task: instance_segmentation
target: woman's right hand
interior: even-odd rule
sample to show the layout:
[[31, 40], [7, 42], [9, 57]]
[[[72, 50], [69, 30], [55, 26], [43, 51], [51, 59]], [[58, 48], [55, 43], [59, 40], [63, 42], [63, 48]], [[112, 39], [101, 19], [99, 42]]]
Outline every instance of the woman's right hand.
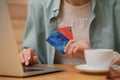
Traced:
[[84, 50], [86, 49], [90, 49], [91, 48], [89, 44], [86, 40], [70, 40], [66, 46], [64, 50], [64, 52], [68, 54], [68, 57], [72, 58], [73, 56], [73, 55], [77, 54], [81, 55], [79, 56], [84, 59]]
[[26, 66], [31, 65], [38, 63], [38, 56], [36, 56], [33, 49], [29, 48], [27, 49], [23, 49], [20, 53], [20, 55], [19, 53], [21, 63]]

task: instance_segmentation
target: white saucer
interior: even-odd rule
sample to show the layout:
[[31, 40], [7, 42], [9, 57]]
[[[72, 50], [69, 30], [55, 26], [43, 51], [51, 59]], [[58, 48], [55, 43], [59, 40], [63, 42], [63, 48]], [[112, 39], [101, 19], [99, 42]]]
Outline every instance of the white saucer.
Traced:
[[[83, 72], [88, 73], [95, 73], [93, 74], [100, 73], [106, 73], [110, 70], [107, 68], [101, 68], [97, 69], [99, 68], [94, 68], [90, 67], [86, 64], [81, 64], [83, 65], [76, 65], [75, 68]], [[120, 70], [120, 66], [114, 65], [113, 68], [118, 69], [119, 68]]]

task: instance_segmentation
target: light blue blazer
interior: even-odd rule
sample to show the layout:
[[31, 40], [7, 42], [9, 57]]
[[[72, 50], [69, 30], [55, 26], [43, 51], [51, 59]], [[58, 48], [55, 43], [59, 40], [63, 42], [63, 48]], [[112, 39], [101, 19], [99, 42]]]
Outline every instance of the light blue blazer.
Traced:
[[[28, 48], [28, 47], [33, 49], [38, 57], [39, 57], [39, 63], [44, 64], [53, 64], [54, 62], [55, 49], [48, 43], [46, 41], [47, 38], [51, 32], [57, 28], [56, 23], [57, 17], [59, 13], [60, 8], [60, 4], [61, 0], [31, 0], [28, 14], [27, 20], [24, 37], [22, 48]], [[92, 9], [90, 19], [89, 18], [90, 24], [89, 33], [90, 39], [90, 43], [92, 48], [107, 48], [112, 49], [116, 51], [120, 52], [120, 0], [92, 0]]]

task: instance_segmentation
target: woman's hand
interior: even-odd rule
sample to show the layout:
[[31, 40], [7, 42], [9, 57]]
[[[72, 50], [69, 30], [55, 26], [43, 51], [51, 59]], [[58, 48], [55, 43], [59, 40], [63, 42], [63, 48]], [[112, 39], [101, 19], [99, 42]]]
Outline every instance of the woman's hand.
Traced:
[[20, 52], [19, 56], [20, 56], [21, 63], [26, 66], [31, 65], [38, 63], [38, 56], [36, 56], [33, 50], [34, 49], [29, 48], [28, 49], [24, 49]]
[[83, 40], [70, 40], [66, 46], [64, 50], [65, 53], [67, 53], [69, 58], [72, 58], [73, 55], [78, 54], [79, 54], [81, 58], [84, 58], [84, 51], [85, 49], [89, 49], [90, 47], [90, 46], [87, 41]]

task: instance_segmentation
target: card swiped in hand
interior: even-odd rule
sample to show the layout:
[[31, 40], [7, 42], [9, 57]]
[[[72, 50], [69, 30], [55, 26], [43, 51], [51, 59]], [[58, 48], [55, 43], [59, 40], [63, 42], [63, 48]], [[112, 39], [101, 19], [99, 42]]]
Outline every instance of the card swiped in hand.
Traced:
[[59, 51], [63, 54], [64, 54], [64, 48], [67, 44], [69, 40], [68, 38], [63, 35], [63, 34], [56, 30], [54, 31], [53, 31], [49, 37], [47, 39], [48, 43], [49, 43], [53, 46]]

